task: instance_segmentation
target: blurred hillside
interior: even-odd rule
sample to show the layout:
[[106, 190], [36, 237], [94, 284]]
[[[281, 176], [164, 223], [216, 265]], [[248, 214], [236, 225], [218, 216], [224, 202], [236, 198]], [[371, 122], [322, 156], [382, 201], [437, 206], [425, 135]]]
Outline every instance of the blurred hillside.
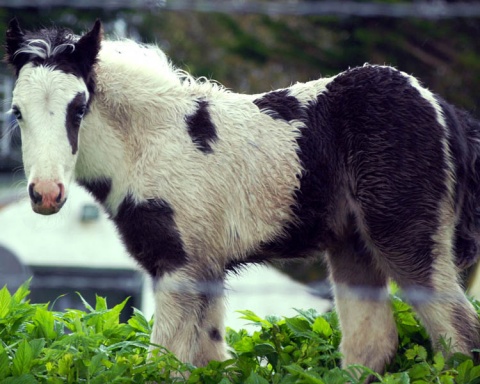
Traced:
[[37, 9], [22, 9], [2, 8], [0, 12], [0, 34], [4, 34], [6, 23], [15, 15], [28, 28], [54, 24], [68, 26], [79, 32], [88, 28], [97, 17], [104, 21], [107, 34], [125, 34], [146, 42], [156, 42], [168, 53], [174, 63], [198, 76], [212, 77], [235, 91], [254, 93], [287, 86], [293, 82], [304, 81], [334, 74], [353, 66], [361, 65], [366, 62], [392, 65], [421, 79], [424, 84], [450, 101], [471, 111], [479, 117], [478, 109], [480, 89], [480, 18], [459, 18], [435, 20], [375, 17], [291, 16], [270, 16], [254, 14], [230, 14], [192, 12], [120, 10], [112, 11], [90, 10], [75, 10], [63, 8]]

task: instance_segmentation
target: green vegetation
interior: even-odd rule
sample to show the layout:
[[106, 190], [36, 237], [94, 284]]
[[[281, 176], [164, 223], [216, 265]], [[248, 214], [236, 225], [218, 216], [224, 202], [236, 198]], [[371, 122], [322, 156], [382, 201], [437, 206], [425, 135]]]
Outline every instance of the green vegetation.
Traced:
[[[95, 19], [99, 18], [103, 21], [107, 35], [116, 35], [115, 21], [123, 20], [127, 36], [136, 36], [145, 42], [158, 43], [178, 65], [196, 75], [215, 79], [233, 90], [251, 93], [263, 92], [275, 88], [285, 87], [297, 81], [306, 81], [335, 74], [350, 67], [362, 65], [366, 62], [392, 65], [421, 79], [426, 86], [443, 96], [448, 101], [471, 111], [478, 116], [478, 95], [480, 91], [480, 18], [454, 18], [442, 20], [430, 20], [410, 18], [372, 17], [296, 16], [291, 15], [271, 16], [252, 14], [231, 14], [165, 11], [161, 9], [149, 12], [135, 9], [111, 10], [52, 7], [32, 8], [27, 11], [21, 9], [0, 7], [0, 35], [3, 36], [8, 21], [15, 15], [28, 30], [51, 25], [69, 26], [78, 33], [90, 27]], [[413, 0], [388, 0], [388, 2], [408, 2]]]
[[[166, 350], [159, 348], [152, 358], [148, 358], [149, 341], [152, 323], [137, 309], [127, 323], [119, 323], [119, 315], [126, 302], [108, 308], [105, 298], [97, 297], [95, 308], [84, 302], [86, 311], [74, 310], [59, 312], [49, 310], [48, 304], [30, 304], [28, 300], [28, 282], [12, 295], [5, 287], [0, 292], [0, 384], [62, 383], [141, 383], [152, 381], [167, 383], [231, 383], [264, 384], [316, 383], [337, 384], [348, 382], [359, 383], [371, 372], [359, 366], [344, 370], [339, 367], [340, 355], [338, 348], [341, 336], [335, 312], [320, 315], [313, 310], [298, 311], [299, 315], [293, 318], [259, 317], [249, 311], [242, 311], [243, 318], [257, 325], [259, 329], [250, 335], [245, 330], [227, 330], [227, 341], [232, 349], [232, 359], [224, 362], [211, 361], [207, 367], [197, 368], [180, 362]], [[424, 329], [418, 323], [409, 306], [394, 294], [392, 302], [399, 331], [399, 350], [384, 376], [376, 376], [382, 383], [452, 383], [463, 384], [480, 382], [480, 366], [475, 366], [470, 358], [459, 354], [447, 359], [441, 354], [431, 352]], [[476, 309], [480, 311], [479, 305], [475, 302]]]

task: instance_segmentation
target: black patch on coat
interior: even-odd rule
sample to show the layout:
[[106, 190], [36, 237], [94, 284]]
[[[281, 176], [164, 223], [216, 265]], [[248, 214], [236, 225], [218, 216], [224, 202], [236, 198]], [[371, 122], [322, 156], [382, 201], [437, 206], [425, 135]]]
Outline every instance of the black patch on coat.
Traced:
[[273, 91], [262, 96], [261, 98], [254, 100], [254, 104], [259, 108], [261, 112], [265, 113], [275, 119], [282, 119], [286, 121], [290, 121], [297, 118], [302, 115], [302, 106], [297, 98], [290, 95], [288, 88], [283, 90]]
[[198, 109], [191, 115], [186, 117], [187, 130], [192, 140], [196, 145], [199, 150], [207, 154], [212, 153], [211, 143], [215, 142], [217, 139], [216, 129], [211, 119], [208, 109], [209, 103], [204, 100], [197, 101]]
[[93, 195], [97, 202], [103, 204], [106, 200], [111, 190], [112, 186], [112, 180], [108, 178], [98, 178], [90, 180], [81, 179], [77, 180], [80, 185], [88, 190]]
[[328, 206], [332, 204], [332, 198], [334, 191], [331, 178], [335, 178], [335, 171], [332, 167], [337, 161], [336, 152], [331, 148], [332, 142], [328, 136], [329, 116], [325, 106], [321, 103], [316, 102], [302, 105], [298, 99], [290, 94], [290, 89], [268, 92], [254, 102], [260, 110], [277, 120], [281, 119], [287, 121], [295, 120], [305, 122], [305, 127], [301, 130], [302, 135], [297, 139], [299, 147], [299, 158], [304, 170], [301, 176], [301, 187], [296, 193], [296, 203], [292, 208], [297, 219], [295, 224], [287, 224], [283, 236], [263, 245], [259, 251], [247, 258], [255, 263], [275, 257], [286, 258], [303, 258], [315, 254], [324, 249], [331, 236], [326, 217]]
[[464, 270], [474, 265], [478, 259], [479, 253], [478, 240], [472, 237], [465, 237], [465, 233], [462, 233], [463, 228], [457, 226], [455, 237], [454, 245], [455, 257], [455, 264], [460, 270]]
[[113, 219], [129, 252], [137, 261], [154, 279], [161, 277], [164, 273], [173, 271], [184, 265], [187, 261], [187, 256], [179, 233], [176, 227], [173, 210], [167, 202], [161, 199], [150, 199], [136, 203], [131, 195], [127, 195], [119, 207], [117, 215]]
[[66, 122], [67, 136], [69, 141], [72, 148], [72, 154], [76, 154], [78, 150], [78, 143], [79, 129], [84, 115], [85, 115], [87, 106], [87, 102], [85, 93], [79, 92], [67, 106]]
[[253, 259], [259, 259], [261, 254], [283, 257], [299, 257], [323, 249], [333, 249], [344, 240], [349, 218], [355, 211], [358, 234], [369, 234], [361, 241], [374, 245], [381, 255], [382, 268], [401, 283], [428, 286], [431, 269], [433, 244], [432, 235], [436, 233], [439, 223], [440, 203], [447, 192], [446, 181], [447, 168], [441, 142], [446, 134], [436, 119], [436, 110], [420, 94], [401, 73], [388, 67], [366, 66], [344, 72], [333, 79], [315, 101], [302, 105], [286, 90], [267, 93], [254, 102], [261, 110], [276, 119], [303, 121], [304, 127], [298, 140], [299, 156], [303, 169], [293, 211], [297, 218], [296, 222], [286, 225], [284, 235], [262, 246], [258, 254], [252, 255]]

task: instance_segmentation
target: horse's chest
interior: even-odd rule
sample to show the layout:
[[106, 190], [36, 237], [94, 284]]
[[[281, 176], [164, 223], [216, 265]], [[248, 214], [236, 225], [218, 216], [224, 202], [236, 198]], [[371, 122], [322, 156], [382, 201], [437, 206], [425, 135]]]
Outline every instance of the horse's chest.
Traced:
[[130, 254], [155, 278], [166, 272], [170, 272], [180, 267], [186, 263], [187, 257], [182, 240], [175, 223], [172, 209], [169, 204], [161, 199], [149, 199], [137, 204], [131, 196], [127, 196], [119, 206], [117, 213], [113, 219]]

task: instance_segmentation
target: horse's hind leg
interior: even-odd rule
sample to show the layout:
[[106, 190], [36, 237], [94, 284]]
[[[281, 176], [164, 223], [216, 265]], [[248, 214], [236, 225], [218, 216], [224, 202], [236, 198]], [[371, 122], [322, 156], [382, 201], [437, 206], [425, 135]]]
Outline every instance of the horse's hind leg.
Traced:
[[387, 277], [376, 267], [371, 253], [366, 249], [357, 235], [353, 233], [349, 238], [328, 252], [328, 260], [334, 292], [336, 307], [340, 322], [342, 333], [341, 351], [343, 355], [343, 366], [345, 367], [351, 364], [360, 364], [368, 367], [378, 372], [382, 372], [395, 353], [398, 342], [397, 331], [388, 297]]
[[[466, 297], [458, 280], [458, 272], [454, 262], [453, 252], [451, 242], [451, 236], [446, 228], [439, 228], [437, 234], [433, 236], [434, 242], [432, 253], [432, 261], [430, 267], [426, 269], [422, 276], [408, 273], [401, 274], [398, 266], [396, 279], [405, 292], [407, 298], [414, 308], [430, 336], [434, 347], [447, 353], [460, 352], [472, 356], [472, 349], [480, 347], [480, 338], [478, 317], [473, 307]], [[446, 350], [442, 347], [441, 339], [446, 343]]]
[[[446, 352], [461, 352], [471, 356], [471, 349], [480, 347], [479, 322], [473, 306], [468, 302], [458, 281], [458, 272], [454, 263], [453, 236], [453, 214], [447, 210], [448, 203], [442, 202], [437, 210], [422, 210], [420, 205], [416, 210], [417, 215], [406, 221], [397, 221], [393, 216], [384, 215], [373, 218], [370, 212], [365, 215], [368, 232], [383, 270], [388, 271], [388, 275], [399, 284], [417, 313], [430, 336], [434, 348], [439, 350], [441, 338], [450, 346]], [[386, 232], [383, 228], [395, 228], [395, 231]]]
[[[433, 285], [432, 289], [413, 288], [409, 287], [405, 289], [407, 298], [411, 303], [420, 318], [431, 338], [434, 348], [449, 354], [456, 352], [460, 352], [467, 355], [472, 355], [472, 349], [480, 347], [478, 319], [473, 306], [469, 303], [457, 281], [457, 276], [453, 264], [445, 260], [433, 265], [432, 275]], [[445, 348], [442, 344], [442, 340], [446, 343]]]

